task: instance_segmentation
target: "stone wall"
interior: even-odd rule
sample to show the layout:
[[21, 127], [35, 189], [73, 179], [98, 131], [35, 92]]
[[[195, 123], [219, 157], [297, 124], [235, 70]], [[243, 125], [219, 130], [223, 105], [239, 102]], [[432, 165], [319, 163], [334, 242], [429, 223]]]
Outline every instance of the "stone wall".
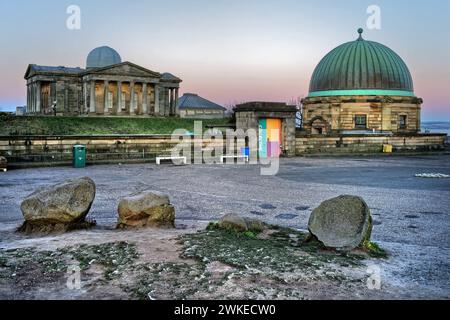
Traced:
[[180, 117], [182, 118], [203, 119], [220, 119], [225, 118], [225, 111], [221, 110], [211, 109], [197, 109], [191, 108], [193, 109], [183, 109], [179, 110]]
[[[411, 133], [418, 132], [420, 128], [421, 99], [414, 97], [386, 97], [358, 96], [352, 97], [339, 96], [335, 97], [308, 97], [303, 100], [303, 116], [304, 128], [313, 134], [316, 126], [327, 128], [323, 133], [338, 133], [342, 131], [359, 130], [355, 125], [355, 115], [365, 115], [367, 124], [366, 130], [389, 131], [403, 133]], [[399, 119], [401, 115], [407, 117], [406, 128], [400, 128]]]
[[[10, 165], [34, 165], [38, 166], [47, 165], [67, 165], [71, 164], [72, 158], [72, 147], [79, 144], [87, 146], [87, 164], [93, 164], [119, 162], [141, 162], [154, 161], [157, 156], [170, 155], [172, 150], [179, 142], [171, 142], [171, 135], [134, 135], [130, 136], [122, 135], [112, 136], [108, 135], [106, 136], [17, 136], [13, 137], [3, 136], [0, 137], [0, 156], [6, 157]], [[206, 139], [199, 143], [200, 148], [194, 149], [194, 143], [200, 141], [192, 138], [189, 144], [183, 144], [189, 147], [193, 158], [195, 154], [199, 155], [208, 148], [212, 148], [218, 145], [214, 139], [210, 140]]]
[[417, 134], [415, 135], [395, 135], [391, 136], [381, 135], [361, 135], [341, 136], [337, 135], [333, 136], [314, 136], [298, 135], [296, 139], [296, 155], [315, 154], [350, 154], [355, 153], [359, 154], [374, 153], [381, 153], [384, 144], [388, 144], [393, 145], [394, 152], [411, 151], [429, 151], [444, 150], [445, 146], [446, 134]]
[[55, 85], [56, 91], [56, 101], [57, 115], [66, 116], [75, 115], [79, 115], [83, 105], [82, 90], [82, 85], [80, 81], [73, 77], [70, 81], [61, 79], [57, 81]]
[[[117, 162], [154, 162], [156, 156], [169, 155], [178, 142], [171, 142], [171, 135], [135, 135], [131, 136], [123, 135], [111, 136], [106, 136], [0, 136], [0, 156], [6, 157], [10, 165], [16, 166], [70, 165], [72, 160], [72, 145], [82, 144], [87, 146], [87, 164], [93, 164]], [[445, 150], [446, 134], [395, 135], [393, 136], [379, 135], [329, 136], [310, 136], [298, 134], [292, 142], [292, 154], [299, 156], [310, 154], [352, 154], [381, 153], [383, 144], [392, 144], [395, 152], [404, 151], [422, 151]], [[193, 138], [184, 144], [191, 152], [192, 157], [202, 155], [209, 154], [210, 150], [220, 145], [220, 140], [210, 139], [198, 140]], [[195, 142], [199, 142], [196, 148], [193, 147]], [[234, 153], [239, 153], [236, 145]], [[210, 154], [215, 157], [214, 151]], [[224, 141], [223, 147], [227, 146]]]

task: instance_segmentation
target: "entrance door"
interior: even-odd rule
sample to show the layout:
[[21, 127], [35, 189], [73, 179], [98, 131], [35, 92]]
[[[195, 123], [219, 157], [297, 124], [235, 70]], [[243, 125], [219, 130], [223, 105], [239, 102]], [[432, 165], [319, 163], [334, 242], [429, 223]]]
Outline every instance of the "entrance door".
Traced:
[[259, 158], [279, 157], [281, 155], [282, 127], [282, 123], [281, 119], [259, 119]]

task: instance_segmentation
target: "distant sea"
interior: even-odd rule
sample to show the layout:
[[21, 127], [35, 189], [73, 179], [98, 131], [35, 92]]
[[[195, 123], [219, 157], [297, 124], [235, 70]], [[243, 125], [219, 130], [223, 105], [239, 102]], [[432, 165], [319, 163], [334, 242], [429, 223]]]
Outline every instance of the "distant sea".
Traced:
[[422, 121], [422, 132], [439, 133], [445, 133], [450, 136], [450, 122], [429, 121], [428, 121], [424, 121], [423, 123]]

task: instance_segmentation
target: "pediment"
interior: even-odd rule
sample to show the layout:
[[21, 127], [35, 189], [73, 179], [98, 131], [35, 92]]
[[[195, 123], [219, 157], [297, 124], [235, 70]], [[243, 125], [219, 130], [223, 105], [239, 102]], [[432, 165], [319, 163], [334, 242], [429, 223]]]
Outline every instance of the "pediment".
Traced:
[[119, 64], [92, 70], [90, 70], [86, 73], [94, 74], [115, 75], [130, 76], [141, 77], [145, 77], [160, 78], [161, 74], [142, 67], [129, 62], [125, 62]]

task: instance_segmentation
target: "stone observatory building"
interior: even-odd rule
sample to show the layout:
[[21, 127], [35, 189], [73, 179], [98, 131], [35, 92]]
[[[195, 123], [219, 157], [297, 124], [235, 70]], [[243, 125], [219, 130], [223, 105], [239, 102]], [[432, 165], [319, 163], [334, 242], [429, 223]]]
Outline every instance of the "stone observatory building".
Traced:
[[314, 135], [325, 135], [335, 133], [375, 132], [382, 133], [415, 133], [420, 131], [420, 119], [422, 99], [415, 96], [412, 78], [407, 66], [400, 56], [383, 44], [363, 39], [363, 29], [358, 29], [359, 36], [356, 40], [340, 45], [325, 56], [317, 66], [312, 76], [309, 94], [303, 101], [303, 126], [306, 131]]
[[116, 50], [106, 46], [93, 49], [87, 56], [85, 69], [77, 68], [44, 66], [32, 64], [28, 66], [25, 76], [27, 83], [27, 115], [98, 116], [177, 116], [178, 92], [181, 79], [169, 73], [159, 73], [129, 62], [123, 62]]

